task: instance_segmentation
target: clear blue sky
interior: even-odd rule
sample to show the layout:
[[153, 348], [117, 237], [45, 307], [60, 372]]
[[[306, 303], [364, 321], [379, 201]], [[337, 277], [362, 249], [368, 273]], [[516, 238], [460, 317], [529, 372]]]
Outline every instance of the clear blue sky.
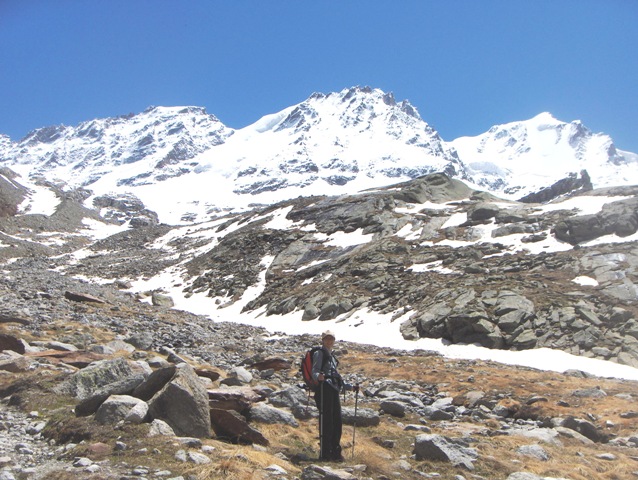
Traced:
[[393, 92], [398, 100], [408, 99], [445, 140], [482, 133], [495, 124], [526, 119], [546, 110], [565, 122], [580, 118], [592, 131], [610, 133], [619, 148], [638, 152], [638, 0], [405, 0], [385, 1], [169, 0], [0, 0], [0, 131], [16, 141], [34, 128], [57, 124], [74, 125], [85, 120], [139, 112], [151, 105], [201, 105], [230, 127], [241, 128], [266, 115], [302, 101], [316, 91], [327, 93], [356, 85], [366, 85]]

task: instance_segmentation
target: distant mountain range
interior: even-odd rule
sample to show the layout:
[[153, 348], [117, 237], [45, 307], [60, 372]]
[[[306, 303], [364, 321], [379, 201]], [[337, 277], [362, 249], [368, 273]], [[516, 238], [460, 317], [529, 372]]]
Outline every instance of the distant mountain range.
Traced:
[[446, 143], [408, 101], [397, 102], [392, 94], [367, 87], [355, 87], [328, 94], [315, 93], [303, 102], [262, 118], [246, 128], [233, 130], [199, 107], [152, 107], [139, 114], [83, 122], [76, 126], [53, 126], [35, 130], [16, 143], [0, 134], [0, 164], [33, 181], [41, 176], [63, 190], [88, 188], [87, 205], [93, 207], [95, 199], [104, 195], [136, 197], [158, 214], [161, 221], [174, 224], [203, 219], [216, 211], [245, 209], [252, 204], [269, 204], [290, 198], [320, 194], [349, 194], [439, 172], [506, 199], [519, 199], [547, 188], [567, 178], [578, 179], [577, 188], [638, 184], [638, 155], [618, 150], [608, 135], [589, 131], [580, 121], [564, 123], [543, 112], [530, 120], [495, 126], [477, 137], [462, 137]]

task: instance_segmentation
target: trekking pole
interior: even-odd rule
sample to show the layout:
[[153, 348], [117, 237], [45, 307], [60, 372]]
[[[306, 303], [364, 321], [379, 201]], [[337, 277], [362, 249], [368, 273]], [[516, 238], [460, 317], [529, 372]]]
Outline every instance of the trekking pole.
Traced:
[[355, 446], [355, 436], [356, 432], [357, 414], [358, 400], [359, 390], [359, 386], [358, 383], [355, 387], [355, 406], [354, 415], [353, 430], [352, 453], [352, 457], [354, 460]]
[[305, 411], [305, 415], [308, 416], [309, 409], [310, 405], [310, 392], [311, 392], [310, 388], [307, 388], [308, 393], [306, 407]]
[[320, 425], [319, 429], [320, 431], [320, 451], [319, 458], [321, 461], [324, 451], [324, 447], [323, 442], [324, 438], [324, 381], [320, 381], [320, 407], [319, 411]]

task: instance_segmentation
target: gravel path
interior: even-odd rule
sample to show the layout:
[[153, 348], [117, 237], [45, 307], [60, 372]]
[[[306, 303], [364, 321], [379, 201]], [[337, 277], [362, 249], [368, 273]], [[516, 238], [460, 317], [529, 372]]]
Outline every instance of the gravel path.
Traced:
[[76, 469], [70, 462], [57, 460], [67, 447], [52, 446], [41, 436], [41, 432], [44, 427], [45, 423], [36, 412], [25, 413], [1, 403], [0, 408], [0, 480], [37, 479], [52, 478], [48, 475], [52, 470], [67, 469]]

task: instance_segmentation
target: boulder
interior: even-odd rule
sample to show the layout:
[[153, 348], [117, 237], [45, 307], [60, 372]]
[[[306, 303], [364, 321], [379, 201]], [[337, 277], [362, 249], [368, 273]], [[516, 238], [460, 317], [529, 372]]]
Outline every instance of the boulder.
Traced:
[[541, 461], [549, 461], [550, 457], [546, 450], [541, 446], [537, 444], [533, 444], [531, 445], [524, 445], [520, 447], [516, 451], [520, 454], [526, 456], [535, 458]]
[[596, 443], [606, 443], [609, 437], [605, 434], [596, 426], [589, 421], [569, 416], [562, 421], [560, 426], [576, 431]]
[[66, 291], [64, 295], [66, 299], [77, 302], [83, 302], [96, 303], [103, 304], [107, 302], [97, 297], [87, 294]]
[[432, 421], [445, 421], [454, 419], [454, 414], [433, 406], [426, 406], [423, 410], [424, 417]]
[[508, 435], [520, 436], [555, 445], [560, 445], [562, 444], [558, 438], [559, 432], [553, 428], [534, 428], [528, 429], [515, 427], [506, 431]]
[[[265, 400], [273, 392], [268, 389], [263, 389], [259, 387], [239, 386], [223, 386], [216, 389], [210, 389], [207, 391], [210, 400], [223, 402], [228, 401], [233, 402], [238, 398], [243, 403], [251, 404]], [[219, 408], [226, 409], [219, 406], [214, 406], [210, 405], [214, 408]]]
[[393, 416], [401, 418], [405, 416], [406, 412], [406, 405], [402, 402], [391, 400], [387, 400], [380, 403], [380, 408], [384, 412]]
[[143, 350], [150, 350], [153, 344], [154, 340], [153, 334], [150, 332], [140, 332], [134, 334], [125, 340], [126, 342], [131, 345], [138, 349]]
[[51, 341], [46, 343], [46, 347], [50, 349], [55, 350], [67, 352], [76, 352], [79, 350], [75, 345], [67, 343], [56, 341]]
[[226, 410], [233, 410], [241, 413], [249, 409], [254, 401], [258, 401], [259, 397], [255, 395], [252, 390], [230, 387], [232, 388], [209, 390], [207, 391], [209, 400], [209, 404], [211, 408]]
[[307, 392], [296, 386], [285, 388], [272, 393], [268, 396], [268, 400], [273, 406], [291, 408], [301, 405], [305, 407], [309, 405], [315, 405], [313, 395], [308, 396]]
[[251, 427], [240, 414], [231, 410], [223, 410], [214, 408], [210, 410], [210, 417], [213, 430], [218, 437], [223, 438], [236, 443], [249, 443], [267, 446], [269, 442], [259, 431]]
[[141, 400], [138, 404], [133, 406], [129, 411], [124, 419], [127, 422], [135, 424], [139, 424], [145, 422], [148, 416], [149, 407], [147, 403]]
[[126, 395], [112, 395], [99, 407], [95, 415], [95, 420], [99, 423], [105, 425], [114, 425], [120, 421], [124, 420], [132, 409], [140, 403], [145, 404], [143, 400]]
[[563, 195], [569, 194], [573, 195], [575, 191], [589, 191], [593, 189], [590, 176], [586, 170], [581, 170], [579, 178], [576, 172], [571, 173], [566, 177], [561, 179], [550, 186], [542, 189], [537, 192], [531, 193], [517, 200], [523, 203], [546, 203], [553, 199]]
[[354, 407], [342, 407], [342, 418], [343, 424], [350, 425], [355, 425], [355, 419], [356, 421], [356, 426], [361, 427], [377, 426], [380, 422], [380, 415], [375, 411], [368, 408], [357, 408], [356, 417], [355, 416], [355, 411]]
[[167, 422], [178, 435], [202, 438], [210, 437], [210, 412], [207, 393], [192, 367], [187, 364], [181, 364], [176, 367], [175, 375], [164, 387], [149, 400], [149, 412], [154, 419], [158, 418]]
[[28, 325], [32, 322], [31, 321], [23, 318], [12, 315], [0, 314], [0, 323], [18, 323], [24, 325]]
[[496, 217], [501, 209], [497, 205], [490, 203], [478, 203], [470, 208], [468, 211], [468, 219], [478, 222], [487, 220]]
[[12, 350], [6, 350], [2, 353], [0, 353], [0, 370], [14, 373], [27, 371], [32, 363], [31, 359], [20, 354]]
[[25, 353], [25, 344], [18, 338], [8, 334], [0, 334], [0, 351], [10, 350], [22, 355]]
[[131, 353], [135, 351], [135, 347], [129, 343], [122, 340], [114, 340], [110, 342], [105, 346], [111, 349], [115, 352], [124, 352]]
[[592, 240], [601, 236], [613, 234], [624, 237], [634, 234], [638, 229], [638, 196], [627, 199], [615, 201], [604, 205], [600, 212], [594, 215], [584, 215], [568, 218], [556, 224], [553, 231], [556, 238], [574, 245]]
[[158, 435], [175, 437], [175, 433], [171, 427], [167, 423], [162, 420], [155, 419], [151, 422], [148, 435], [149, 437]]
[[174, 364], [169, 366], [157, 369], [135, 388], [132, 395], [143, 400], [147, 401], [149, 400], [167, 384], [166, 383], [172, 379], [176, 372], [177, 368]]
[[174, 307], [174, 302], [172, 298], [168, 295], [162, 294], [155, 291], [152, 295], [151, 300], [153, 305], [168, 308]]
[[213, 382], [219, 379], [221, 375], [220, 371], [216, 370], [211, 367], [207, 366], [202, 366], [198, 367], [194, 367], [196, 374], [200, 377], [207, 378]]
[[261, 404], [256, 404], [251, 407], [248, 412], [248, 420], [251, 421], [269, 424], [284, 424], [296, 427], [299, 425], [292, 414], [284, 410], [260, 403]]
[[81, 400], [75, 408], [75, 412], [76, 416], [86, 416], [91, 415], [96, 412], [102, 403], [108, 399], [112, 395], [130, 395], [135, 389], [135, 388], [143, 382], [145, 378], [144, 374], [138, 373], [113, 382], [101, 388], [90, 396]]
[[90, 352], [82, 351], [54, 350], [45, 350], [47, 351], [31, 352], [27, 352], [28, 356], [45, 358], [50, 362], [55, 364], [62, 363], [83, 369], [96, 362], [105, 359], [104, 355]]
[[256, 369], [260, 371], [271, 369], [277, 371], [290, 369], [292, 365], [291, 365], [290, 361], [280, 357], [272, 357], [252, 364], [250, 367]]
[[533, 302], [523, 296], [508, 290], [499, 291], [496, 301], [494, 312], [499, 317], [511, 312], [518, 311], [522, 313], [521, 320], [525, 320], [534, 314], [535, 308]]
[[456, 406], [465, 406], [469, 408], [475, 407], [479, 402], [485, 398], [485, 392], [478, 390], [474, 390], [458, 396], [453, 398], [452, 404]]
[[441, 461], [451, 463], [455, 466], [460, 466], [469, 470], [474, 470], [473, 462], [477, 459], [478, 455], [475, 449], [469, 448], [464, 442], [439, 435], [429, 434], [421, 434], [416, 437], [413, 452], [416, 456], [416, 460], [437, 461]]
[[575, 397], [588, 398], [603, 398], [607, 396], [607, 393], [599, 387], [595, 387], [591, 388], [580, 389], [573, 391], [571, 395]]
[[135, 375], [134, 371], [126, 360], [119, 356], [118, 358], [98, 361], [75, 373], [54, 388], [56, 393], [69, 395], [81, 400], [91, 397], [94, 393], [107, 385]]
[[233, 367], [228, 374], [228, 377], [221, 381], [220, 383], [224, 385], [233, 386], [239, 386], [243, 385], [248, 384], [253, 380], [252, 374], [243, 367]]

